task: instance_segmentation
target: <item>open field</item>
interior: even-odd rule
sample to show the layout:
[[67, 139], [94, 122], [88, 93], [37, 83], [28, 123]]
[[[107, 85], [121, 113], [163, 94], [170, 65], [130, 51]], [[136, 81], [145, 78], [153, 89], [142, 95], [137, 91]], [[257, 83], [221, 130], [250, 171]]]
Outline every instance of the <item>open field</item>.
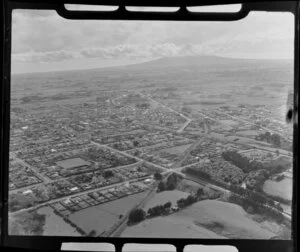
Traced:
[[192, 144], [187, 144], [189, 145], [181, 145], [170, 148], [163, 149], [163, 151], [168, 153], [171, 154], [179, 154], [179, 155], [185, 152]]
[[69, 219], [74, 223], [81, 228], [87, 233], [92, 232], [90, 231], [95, 230], [97, 234], [99, 234], [107, 230], [117, 222], [120, 214], [125, 215], [128, 211], [142, 200], [148, 192], [143, 192], [136, 194], [106, 203], [85, 209], [74, 213], [69, 216]]
[[176, 201], [182, 198], [186, 198], [189, 194], [181, 191], [175, 190], [171, 191], [165, 191], [158, 193], [152, 198], [148, 201], [148, 202], [144, 207], [145, 211], [149, 210], [148, 209], [158, 205], [162, 205], [168, 202], [169, 201], [171, 202], [173, 206], [177, 204]]
[[19, 214], [15, 216], [9, 216], [8, 221], [9, 219], [8, 231], [9, 235], [42, 235], [43, 233], [43, 224], [44, 226], [46, 220], [45, 215], [37, 213], [36, 211], [26, 211], [26, 212]]
[[279, 157], [275, 159], [266, 166], [269, 167], [275, 167], [279, 165], [280, 165], [287, 168], [287, 169], [291, 167], [292, 165], [292, 158], [290, 157], [283, 156], [279, 156]]
[[204, 200], [176, 213], [166, 217], [160, 217], [149, 219], [134, 226], [129, 227], [122, 233], [122, 237], [170, 237], [203, 238], [229, 238], [234, 239], [238, 238], [245, 239], [268, 239], [277, 235], [281, 227], [274, 223], [267, 222], [259, 223], [251, 219], [245, 211], [240, 206], [230, 203], [213, 200]]
[[164, 238], [205, 238], [226, 239], [226, 238], [215, 233], [203, 227], [195, 225], [193, 222], [180, 219], [180, 218], [172, 216], [166, 217], [159, 217], [147, 220], [137, 225], [129, 227], [122, 233], [121, 237], [141, 237]]
[[284, 179], [278, 182], [273, 180], [267, 180], [264, 184], [263, 189], [267, 194], [275, 196], [278, 196], [284, 199], [292, 200], [292, 188], [293, 186], [292, 179], [288, 178], [284, 178]]
[[48, 206], [39, 208], [37, 212], [46, 216], [45, 223], [43, 226], [43, 235], [48, 236], [81, 236], [81, 234], [77, 232], [75, 228], [71, 226], [67, 223], [59, 216], [54, 213], [52, 208]]

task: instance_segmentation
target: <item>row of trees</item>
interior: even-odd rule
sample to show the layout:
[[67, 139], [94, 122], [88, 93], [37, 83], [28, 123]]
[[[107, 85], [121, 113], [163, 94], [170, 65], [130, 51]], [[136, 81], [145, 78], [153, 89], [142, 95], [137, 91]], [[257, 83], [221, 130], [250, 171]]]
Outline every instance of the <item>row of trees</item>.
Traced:
[[191, 205], [196, 202], [197, 202], [197, 197], [190, 195], [186, 198], [182, 198], [177, 201], [177, 206], [180, 208], [186, 207]]
[[196, 168], [191, 167], [187, 167], [185, 170], [186, 173], [189, 173], [197, 176], [201, 178], [211, 180], [211, 175], [207, 173]]
[[158, 216], [164, 213], [165, 213], [171, 208], [172, 204], [170, 201], [168, 202], [163, 205], [158, 205], [154, 207], [150, 208], [149, 208], [147, 212], [150, 217], [153, 217]]
[[229, 202], [240, 205], [244, 210], [250, 214], [254, 214], [255, 213], [263, 215], [266, 215], [272, 218], [278, 222], [278, 223], [282, 223], [284, 221], [284, 217], [281, 211], [276, 211], [279, 210], [278, 206], [274, 206], [274, 208], [266, 206], [254, 201], [251, 199], [247, 197], [243, 197], [240, 195], [235, 194], [231, 194], [229, 198], [228, 199]]
[[[58, 211], [55, 208], [53, 212], [54, 212], [54, 213], [62, 218], [63, 218], [63, 220], [74, 228], [75, 228], [77, 232], [84, 236], [87, 235], [85, 231], [69, 220], [69, 218], [68, 218], [63, 215]], [[95, 234], [96, 236], [96, 231]]]

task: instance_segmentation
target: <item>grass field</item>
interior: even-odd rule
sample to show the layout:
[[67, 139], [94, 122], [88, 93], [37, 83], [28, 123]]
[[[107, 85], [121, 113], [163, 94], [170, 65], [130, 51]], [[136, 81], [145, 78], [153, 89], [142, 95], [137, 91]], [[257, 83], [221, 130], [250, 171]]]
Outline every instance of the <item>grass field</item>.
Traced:
[[273, 180], [267, 180], [264, 184], [263, 189], [267, 194], [275, 196], [278, 196], [284, 199], [292, 200], [292, 188], [293, 186], [292, 179], [288, 178], [283, 179], [283, 180], [278, 182]]
[[46, 216], [45, 222], [43, 226], [43, 235], [48, 236], [81, 236], [81, 234], [76, 231], [76, 229], [67, 223], [59, 216], [54, 213], [52, 208], [48, 206], [39, 209], [37, 212]]
[[290, 168], [292, 165], [292, 158], [290, 157], [283, 156], [279, 156], [279, 157], [271, 162], [267, 165], [265, 166], [270, 167], [275, 167], [279, 165], [284, 166], [282, 167]]
[[197, 238], [219, 238], [242, 239], [268, 239], [277, 235], [281, 227], [277, 224], [265, 221], [264, 223], [259, 223], [251, 219], [251, 218], [240, 206], [225, 202], [214, 200], [204, 200], [174, 214], [164, 217], [160, 217], [149, 219], [134, 226], [129, 227], [122, 233], [122, 237], [150, 237]]
[[225, 239], [225, 237], [220, 236], [213, 232], [203, 227], [195, 225], [192, 221], [188, 221], [171, 215], [166, 217], [159, 217], [147, 220], [137, 225], [129, 227], [121, 234], [121, 237], [141, 237], [164, 238], [208, 238]]
[[85, 209], [74, 213], [69, 216], [69, 219], [74, 223], [81, 228], [87, 233], [94, 230], [99, 234], [107, 230], [119, 220], [119, 215], [125, 215], [128, 211], [142, 200], [148, 192], [144, 192], [136, 194], [116, 200]]
[[43, 226], [46, 220], [45, 215], [37, 213], [36, 211], [27, 211], [13, 216], [9, 216], [9, 222], [8, 231], [9, 235], [42, 235], [43, 233]]
[[168, 202], [169, 201], [171, 202], [173, 206], [177, 204], [176, 201], [182, 198], [186, 198], [189, 194], [181, 191], [175, 190], [172, 191], [165, 191], [158, 193], [152, 198], [150, 199], [144, 207], [145, 212], [146, 211], [150, 208], [158, 205], [162, 205]]
[[179, 155], [184, 153], [184, 151], [185, 151], [193, 144], [189, 144], [187, 145], [183, 145], [177, 146], [170, 148], [163, 149], [163, 151], [171, 154], [179, 154]]

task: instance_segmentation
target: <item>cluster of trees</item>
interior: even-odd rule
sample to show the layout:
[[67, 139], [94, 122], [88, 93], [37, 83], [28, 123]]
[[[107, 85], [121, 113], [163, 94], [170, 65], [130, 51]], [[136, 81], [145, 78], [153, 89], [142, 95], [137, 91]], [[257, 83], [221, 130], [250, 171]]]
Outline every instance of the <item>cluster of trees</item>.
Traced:
[[[228, 198], [229, 202], [240, 205], [244, 210], [251, 214], [258, 213], [256, 214], [266, 215], [272, 218], [278, 222], [281, 223], [284, 221], [284, 217], [282, 213], [282, 211], [278, 211], [271, 207], [266, 206], [258, 203], [247, 197], [243, 197], [240, 195], [234, 194], [230, 194], [232, 195]], [[277, 207], [279, 206], [273, 206], [279, 210]]]
[[276, 134], [277, 133], [271, 134], [270, 132], [267, 132], [260, 134], [254, 138], [257, 140], [266, 141], [266, 142], [271, 144], [275, 147], [280, 147], [281, 145], [281, 139], [280, 135]]
[[173, 190], [176, 188], [177, 184], [182, 178], [180, 175], [174, 173], [170, 175], [166, 181], [163, 181], [161, 180], [158, 185], [158, 191]]
[[276, 208], [278, 211], [283, 212], [283, 209], [278, 202], [277, 205], [271, 198], [267, 197], [261, 193], [250, 190], [245, 189], [241, 187], [230, 185], [232, 186], [228, 186], [228, 189], [232, 192], [237, 194], [244, 199], [244, 201], [248, 202], [253, 202], [256, 204], [260, 205], [264, 205], [268, 206], [272, 208]]
[[186, 173], [190, 173], [199, 177], [201, 177], [201, 178], [210, 180], [211, 179], [211, 175], [196, 168], [191, 167], [187, 167], [185, 170]]
[[37, 199], [36, 201], [33, 197], [29, 196], [28, 197], [23, 195], [24, 194], [12, 194], [8, 203], [9, 203], [9, 210], [12, 212], [25, 208], [28, 208], [33, 206], [36, 205]]
[[103, 175], [104, 178], [109, 178], [114, 176], [114, 175], [113, 171], [109, 170], [105, 170], [102, 175]]
[[171, 202], [168, 202], [163, 205], [158, 205], [154, 207], [150, 208], [149, 208], [147, 212], [150, 217], [153, 217], [158, 216], [162, 214], [167, 212], [167, 210], [171, 208], [172, 204]]
[[163, 177], [162, 177], [161, 173], [157, 172], [155, 172], [154, 177], [156, 180], [162, 180]]
[[149, 103], [141, 103], [134, 105], [137, 107], [135, 108], [142, 109], [147, 109], [151, 106], [150, 105]]
[[247, 173], [254, 170], [262, 169], [264, 168], [263, 164], [254, 160], [255, 161], [250, 162], [247, 157], [243, 156], [239, 153], [236, 151], [226, 151], [222, 153], [223, 160], [224, 159], [230, 162], [234, 165], [239, 166], [237, 167], [241, 168], [244, 173]]
[[146, 212], [142, 209], [138, 208], [133, 210], [132, 210], [129, 215], [128, 220], [128, 224], [136, 223], [140, 222], [145, 219], [146, 215]]
[[275, 180], [278, 182], [283, 180], [285, 177], [285, 175], [283, 174], [279, 175], [278, 175]]

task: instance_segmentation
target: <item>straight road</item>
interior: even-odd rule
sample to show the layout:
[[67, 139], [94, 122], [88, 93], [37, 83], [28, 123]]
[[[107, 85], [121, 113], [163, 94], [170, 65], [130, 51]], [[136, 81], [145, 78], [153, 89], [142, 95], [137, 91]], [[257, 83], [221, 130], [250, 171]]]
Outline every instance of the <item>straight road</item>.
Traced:
[[40, 204], [38, 204], [32, 207], [26, 208], [13, 212], [9, 213], [9, 215], [14, 215], [31, 210], [33, 210], [56, 202], [68, 199], [72, 197], [80, 196], [89, 193], [97, 191], [109, 189], [114, 187], [119, 186], [123, 184], [128, 182], [130, 183], [142, 180], [144, 180], [151, 177], [151, 175], [149, 175], [149, 176], [141, 178], [129, 179], [131, 180], [124, 181], [117, 183], [109, 185], [88, 190], [80, 192], [70, 195], [54, 199]]
[[183, 114], [175, 110], [160, 102], [154, 99], [149, 95], [145, 95], [139, 92], [136, 92], [140, 95], [147, 98], [153, 102], [158, 104], [163, 107], [179, 115], [187, 120], [181, 128], [177, 130], [178, 133], [182, 132], [190, 123], [193, 120], [189, 118]]

